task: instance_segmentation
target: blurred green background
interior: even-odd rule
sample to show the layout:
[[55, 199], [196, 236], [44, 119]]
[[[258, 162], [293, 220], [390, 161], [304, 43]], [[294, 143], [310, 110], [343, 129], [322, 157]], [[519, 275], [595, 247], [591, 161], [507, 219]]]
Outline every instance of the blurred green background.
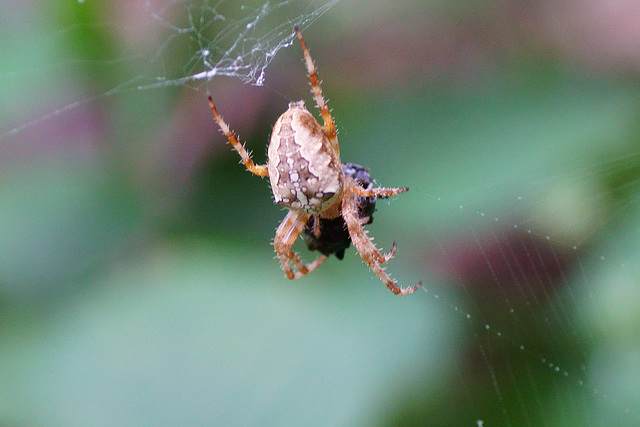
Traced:
[[[640, 7], [634, 1], [503, 2], [341, 1], [303, 31], [338, 126], [342, 159], [367, 166], [380, 186], [410, 186], [410, 192], [378, 204], [371, 233], [383, 249], [397, 241], [398, 253], [387, 269], [404, 287], [423, 279], [423, 289], [408, 297], [394, 297], [364, 265], [352, 247], [343, 261], [332, 258], [309, 276], [293, 282], [284, 279], [270, 244], [284, 211], [272, 203], [268, 182], [246, 172], [213, 122], [205, 97], [210, 91], [222, 115], [262, 164], [271, 127], [289, 101], [303, 98], [312, 106], [299, 44], [279, 51], [266, 71], [265, 87], [246, 85], [234, 76], [140, 90], [136, 86], [197, 73], [198, 36], [223, 34], [235, 20], [252, 15], [261, 2], [72, 2], [1, 2], [0, 53], [0, 425], [566, 425], [636, 425], [640, 411], [640, 292], [638, 270], [638, 177], [640, 173], [640, 32]], [[214, 5], [229, 18], [203, 26], [192, 18]], [[285, 8], [269, 17], [279, 25], [290, 21]], [[301, 2], [307, 14], [321, 3]], [[314, 257], [301, 244], [297, 248], [309, 261]]]

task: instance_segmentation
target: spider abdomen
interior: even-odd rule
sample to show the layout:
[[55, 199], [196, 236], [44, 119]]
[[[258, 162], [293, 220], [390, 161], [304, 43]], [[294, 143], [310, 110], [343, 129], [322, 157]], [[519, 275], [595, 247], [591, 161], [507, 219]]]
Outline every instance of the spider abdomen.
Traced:
[[344, 177], [339, 157], [333, 148], [322, 127], [305, 107], [303, 101], [289, 103], [289, 109], [279, 117], [274, 126], [268, 151], [268, 169], [275, 202], [293, 210], [315, 215], [319, 214], [334, 206], [341, 197], [344, 183]]

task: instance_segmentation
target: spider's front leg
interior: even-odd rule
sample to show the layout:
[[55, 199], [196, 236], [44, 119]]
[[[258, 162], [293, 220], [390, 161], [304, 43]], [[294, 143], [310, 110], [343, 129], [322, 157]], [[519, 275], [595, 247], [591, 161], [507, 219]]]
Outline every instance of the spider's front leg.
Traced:
[[311, 84], [313, 97], [320, 112], [324, 123], [324, 131], [329, 140], [330, 140], [335, 151], [339, 154], [340, 149], [337, 137], [335, 122], [330, 112], [327, 102], [323, 96], [320, 82], [314, 62], [312, 59], [303, 37], [297, 25], [294, 29], [302, 47], [309, 79]]
[[342, 215], [346, 223], [353, 243], [363, 260], [388, 288], [395, 294], [405, 295], [410, 294], [420, 287], [421, 282], [409, 288], [403, 288], [398, 286], [395, 280], [390, 277], [384, 270], [380, 264], [388, 261], [394, 254], [396, 247], [395, 242], [390, 253], [385, 255], [381, 254], [373, 242], [368, 236], [358, 215], [358, 206], [356, 197], [371, 197], [373, 196], [382, 198], [387, 197], [407, 191], [409, 188], [375, 188], [370, 190], [366, 190], [361, 187], [352, 179], [345, 179], [345, 192], [342, 204]]
[[245, 149], [244, 145], [239, 142], [233, 132], [219, 114], [214, 104], [211, 96], [208, 96], [208, 100], [211, 110], [218, 125], [227, 138], [229, 142], [241, 157], [243, 163], [248, 170], [254, 174], [263, 177], [268, 175], [268, 167], [265, 165], [256, 165], [253, 161], [249, 152]]
[[[323, 255], [307, 266], [291, 249], [296, 240], [304, 229], [306, 224], [310, 217], [310, 215], [291, 210], [277, 229], [274, 241], [274, 248], [287, 277], [292, 280], [303, 276], [320, 266], [329, 256]], [[299, 270], [295, 273], [291, 267], [291, 262]]]

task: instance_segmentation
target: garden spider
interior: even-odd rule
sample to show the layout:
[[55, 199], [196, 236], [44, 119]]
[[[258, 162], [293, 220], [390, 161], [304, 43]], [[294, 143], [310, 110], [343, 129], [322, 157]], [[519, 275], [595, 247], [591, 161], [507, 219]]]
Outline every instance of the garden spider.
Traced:
[[[211, 97], [208, 98], [211, 110], [217, 123], [250, 172], [261, 177], [269, 175], [275, 202], [290, 210], [277, 229], [273, 245], [286, 276], [290, 279], [302, 277], [322, 264], [332, 252], [341, 259], [351, 240], [363, 260], [394, 294], [411, 294], [420, 286], [421, 282], [410, 288], [401, 288], [384, 270], [381, 264], [388, 262], [393, 256], [396, 248], [395, 243], [389, 254], [381, 254], [362, 227], [371, 221], [371, 215], [376, 198], [384, 198], [405, 192], [409, 188], [374, 188], [367, 171], [365, 180], [360, 172], [365, 169], [357, 165], [341, 163], [335, 124], [322, 93], [315, 66], [299, 29], [295, 26], [295, 31], [302, 47], [314, 99], [323, 119], [324, 128], [305, 107], [304, 101], [291, 102], [287, 111], [280, 116], [274, 125], [268, 149], [268, 160], [266, 165], [256, 165], [250, 155], [218, 113]], [[307, 266], [291, 248], [305, 228], [307, 244], [311, 250], [317, 249], [324, 254]], [[339, 232], [345, 223], [348, 231], [348, 238]], [[328, 234], [322, 235], [324, 227]]]

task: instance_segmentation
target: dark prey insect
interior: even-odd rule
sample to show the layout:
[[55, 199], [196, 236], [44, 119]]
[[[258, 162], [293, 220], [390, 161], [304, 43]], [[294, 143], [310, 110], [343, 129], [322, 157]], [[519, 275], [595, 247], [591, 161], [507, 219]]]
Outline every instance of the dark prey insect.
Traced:
[[[332, 219], [323, 218], [319, 218], [321, 234], [317, 236], [314, 230], [316, 217], [312, 216], [308, 221], [304, 229], [304, 239], [307, 246], [310, 251], [318, 251], [322, 254], [328, 256], [334, 254], [339, 260], [343, 259], [345, 251], [351, 244], [351, 238], [346, 224], [342, 215]], [[347, 163], [343, 165], [343, 173], [347, 176], [355, 180], [357, 184], [366, 189], [373, 189], [373, 182], [367, 169], [359, 165], [352, 163]], [[358, 211], [358, 216], [363, 226], [372, 223], [375, 209], [376, 197], [364, 197], [356, 196]]]
[[[409, 288], [399, 287], [381, 265], [392, 259], [396, 248], [395, 243], [389, 253], [381, 254], [362, 227], [370, 222], [376, 198], [385, 198], [406, 192], [409, 188], [390, 188], [374, 187], [366, 169], [354, 164], [342, 164], [340, 160], [340, 150], [334, 122], [322, 93], [316, 69], [301, 33], [296, 26], [295, 31], [302, 47], [314, 99], [323, 120], [322, 127], [305, 106], [304, 101], [291, 102], [288, 109], [277, 119], [272, 132], [268, 149], [268, 160], [266, 165], [256, 165], [250, 155], [218, 113], [211, 97], [208, 102], [217, 123], [250, 172], [261, 177], [269, 176], [275, 202], [290, 210], [276, 231], [273, 246], [288, 279], [300, 278], [320, 266], [333, 252], [340, 260], [351, 241], [363, 260], [394, 294], [411, 294], [420, 286], [421, 282]], [[309, 248], [319, 250], [323, 255], [307, 266], [292, 249], [293, 245], [303, 231]]]

